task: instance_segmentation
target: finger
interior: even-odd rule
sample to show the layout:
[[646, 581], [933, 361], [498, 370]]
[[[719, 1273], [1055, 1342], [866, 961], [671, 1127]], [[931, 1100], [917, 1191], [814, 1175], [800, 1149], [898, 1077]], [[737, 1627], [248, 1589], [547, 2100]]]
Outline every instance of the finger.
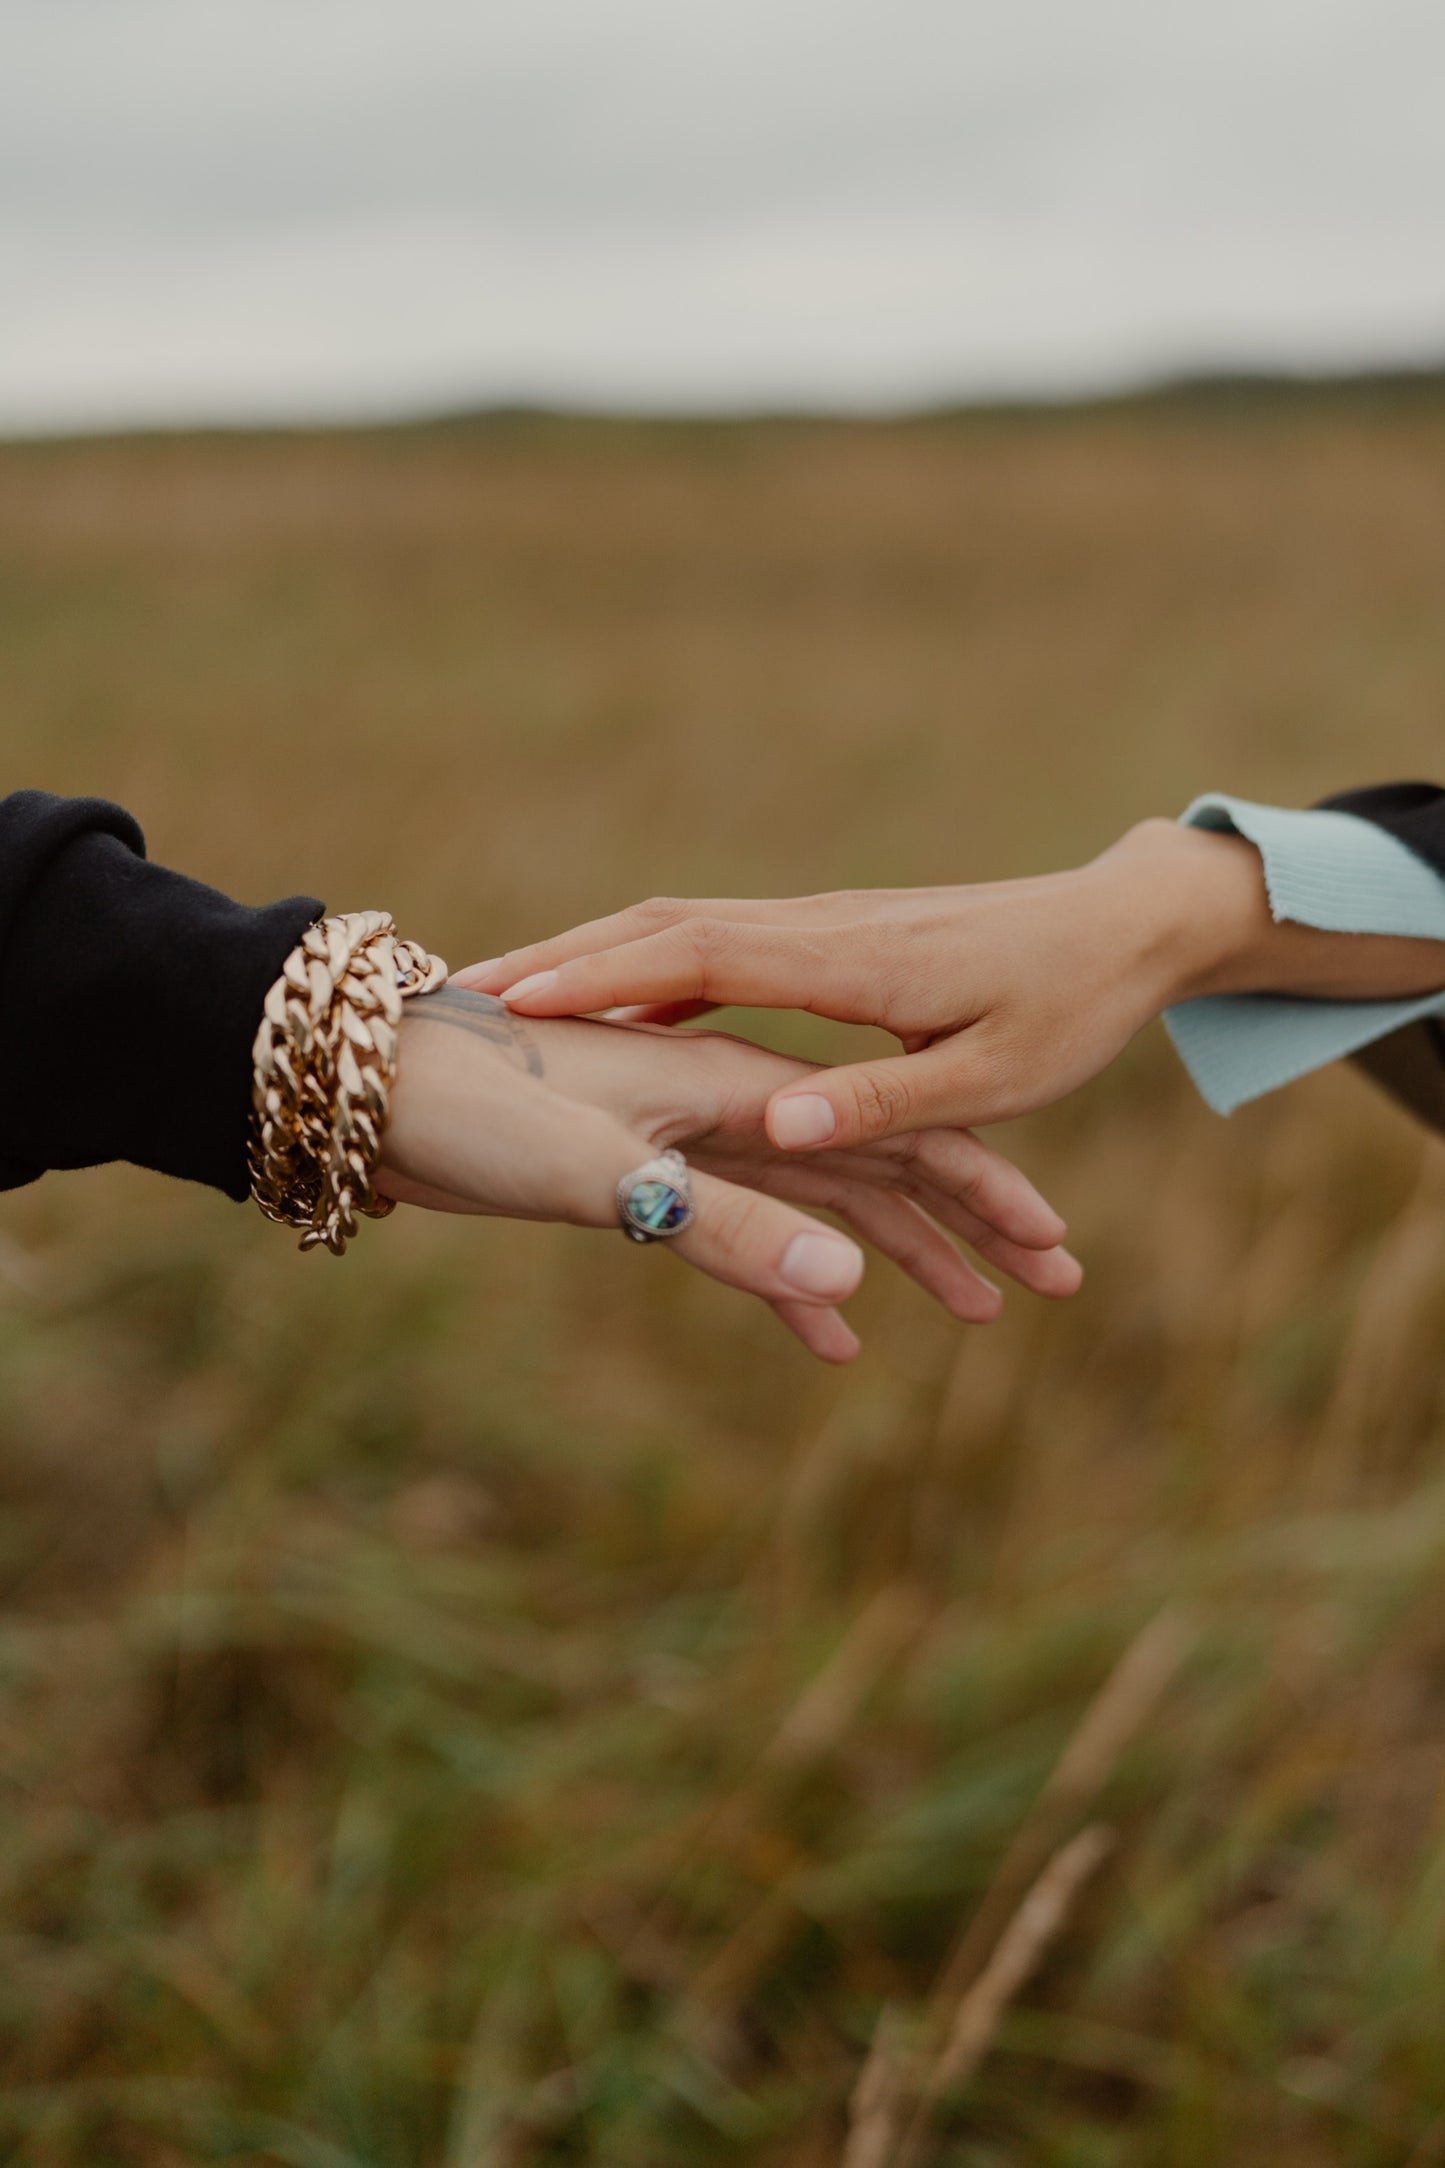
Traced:
[[1083, 1267], [1062, 1245], [1019, 1244], [1003, 1234], [948, 1191], [911, 1172], [898, 1178], [894, 1186], [932, 1218], [966, 1243], [995, 1268], [1031, 1291], [1056, 1298], [1076, 1293], [1083, 1277]]
[[933, 1129], [850, 1150], [790, 1155], [787, 1164], [828, 1168], [869, 1185], [902, 1190], [935, 1219], [942, 1221], [978, 1249], [988, 1243], [991, 1260], [1017, 1278], [1018, 1252], [1055, 1252], [1067, 1230], [1063, 1220], [1015, 1165], [967, 1130]]
[[503, 988], [502, 999], [527, 1015], [581, 1015], [627, 1003], [732, 1003], [803, 1008], [841, 1019], [861, 1018], [876, 995], [877, 972], [869, 955], [874, 943], [870, 931], [828, 927], [799, 929], [768, 925], [742, 925], [723, 919], [695, 918], [656, 934], [531, 974]]
[[[880, 1156], [862, 1154], [801, 1156], [753, 1166], [743, 1179], [771, 1193], [835, 1212], [864, 1237], [874, 1241], [916, 1278], [922, 1277], [890, 1239], [899, 1222], [895, 1220], [887, 1238], [870, 1215], [866, 1222], [855, 1201], [861, 1191], [872, 1197], [896, 1197], [908, 1213], [917, 1213], [966, 1242], [993, 1267], [1029, 1290], [1056, 1300], [1076, 1293], [1084, 1275], [1081, 1265], [1063, 1247], [1044, 1249], [1016, 1244], [998, 1233], [960, 1201], [925, 1178]], [[997, 1292], [939, 1235], [957, 1270], [976, 1284], [961, 1289], [948, 1263], [939, 1263], [945, 1281], [922, 1281], [945, 1305], [973, 1322], [985, 1322], [998, 1308]], [[957, 1308], [955, 1292], [967, 1307]]]
[[452, 983], [497, 995], [524, 977], [600, 951], [635, 942], [695, 917], [717, 918], [740, 922], [787, 923], [794, 911], [801, 911], [818, 899], [798, 899], [796, 903], [751, 899], [692, 899], [656, 897], [580, 925], [538, 943], [526, 945], [453, 974]]
[[[788, 1163], [822, 1164], [839, 1173], [881, 1187], [900, 1187], [912, 1182], [925, 1209], [933, 1211], [932, 1195], [942, 1194], [967, 1207], [981, 1224], [993, 1227], [1023, 1247], [1043, 1250], [1055, 1247], [1067, 1234], [1066, 1222], [1014, 1163], [967, 1129], [933, 1128], [881, 1140], [877, 1144], [788, 1155]], [[794, 1081], [810, 1083], [828, 1073], [814, 1068]]]
[[920, 1134], [912, 1164], [914, 1172], [963, 1204], [984, 1224], [1024, 1248], [1048, 1251], [1065, 1238], [1067, 1224], [1014, 1163], [967, 1130], [939, 1128]]
[[[817, 1356], [831, 1362], [848, 1361], [857, 1351], [857, 1340], [833, 1309], [855, 1291], [865, 1270], [863, 1254], [854, 1241], [785, 1203], [694, 1169], [691, 1179], [695, 1215], [691, 1225], [668, 1241], [683, 1261], [727, 1284], [761, 1296]], [[607, 1224], [618, 1178], [639, 1163], [640, 1142], [591, 1108], [571, 1108], [567, 1140], [585, 1169], [570, 1215], [584, 1224]], [[801, 1312], [814, 1312], [817, 1322], [802, 1323]]]
[[769, 1186], [780, 1193], [829, 1208], [886, 1255], [955, 1316], [968, 1323], [991, 1323], [1002, 1307], [1001, 1291], [970, 1266], [920, 1203], [909, 1197], [823, 1172], [804, 1163], [769, 1170]]
[[1017, 1245], [978, 1220], [955, 1200], [932, 1193], [926, 1197], [927, 1208], [992, 1266], [1031, 1291], [1054, 1299], [1064, 1299], [1077, 1292], [1083, 1278], [1083, 1267], [1063, 1246], [1042, 1250]]
[[810, 1351], [821, 1360], [836, 1364], [848, 1363], [859, 1353], [861, 1343], [837, 1311], [808, 1304], [779, 1301], [771, 1305], [784, 1325], [797, 1336]]
[[816, 1072], [773, 1095], [766, 1112], [767, 1131], [774, 1145], [789, 1152], [846, 1147], [932, 1127], [966, 1127], [973, 1122], [1001, 1119], [1018, 1109], [998, 1082], [990, 1080], [968, 1046], [966, 1033], [920, 1052]]
[[[774, 1193], [833, 1210], [896, 1257], [898, 1253], [857, 1216], [847, 1195], [863, 1188], [871, 1196], [896, 1197], [964, 1241], [992, 1266], [1031, 1291], [1059, 1300], [1074, 1294], [1082, 1283], [1083, 1267], [1061, 1246], [1022, 1245], [1002, 1234], [957, 1197], [918, 1173], [915, 1164], [904, 1169], [882, 1157], [859, 1153], [797, 1157], [760, 1168], [754, 1178]], [[980, 1285], [989, 1289], [992, 1283], [980, 1278]]]
[[863, 1275], [864, 1257], [854, 1241], [773, 1197], [695, 1171], [692, 1177], [696, 1217], [688, 1228], [670, 1240], [670, 1246], [689, 1263], [726, 1283], [756, 1293], [771, 1303], [790, 1302], [830, 1308], [853, 1294]]

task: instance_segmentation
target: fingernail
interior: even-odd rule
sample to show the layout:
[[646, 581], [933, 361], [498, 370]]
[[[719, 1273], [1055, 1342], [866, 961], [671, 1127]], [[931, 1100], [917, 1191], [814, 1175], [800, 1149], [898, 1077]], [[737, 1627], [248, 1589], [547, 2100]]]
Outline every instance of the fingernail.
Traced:
[[554, 969], [529, 976], [504, 991], [500, 998], [509, 1004], [515, 1001], [551, 991], [556, 985], [559, 974]]
[[781, 1275], [788, 1285], [802, 1293], [832, 1301], [843, 1300], [857, 1288], [863, 1273], [864, 1261], [861, 1249], [845, 1238], [822, 1234], [804, 1233], [793, 1238], [782, 1261]]
[[772, 1129], [774, 1140], [780, 1148], [791, 1149], [824, 1143], [834, 1134], [837, 1126], [835, 1113], [827, 1099], [819, 1095], [806, 1093], [786, 1097], [775, 1102], [772, 1112]]
[[474, 973], [480, 975], [490, 975], [501, 969], [505, 960], [503, 956], [478, 963], [471, 967]]

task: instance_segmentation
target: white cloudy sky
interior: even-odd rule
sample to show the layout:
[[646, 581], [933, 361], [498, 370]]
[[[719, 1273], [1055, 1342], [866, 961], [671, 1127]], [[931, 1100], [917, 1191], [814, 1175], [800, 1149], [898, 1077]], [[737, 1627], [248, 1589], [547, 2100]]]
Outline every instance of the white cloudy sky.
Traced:
[[807, 401], [875, 406], [988, 391], [1069, 389], [1218, 364], [1330, 366], [1445, 356], [1445, 6], [1439, 0], [619, 0], [0, 0], [0, 430], [206, 418], [382, 414], [509, 397], [649, 406]]

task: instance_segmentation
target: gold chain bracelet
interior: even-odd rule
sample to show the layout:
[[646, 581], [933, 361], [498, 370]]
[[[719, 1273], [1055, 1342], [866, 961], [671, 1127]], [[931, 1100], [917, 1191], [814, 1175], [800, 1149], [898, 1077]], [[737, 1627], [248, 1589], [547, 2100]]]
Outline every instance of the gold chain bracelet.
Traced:
[[395, 1070], [403, 1000], [444, 984], [447, 965], [412, 941], [398, 939], [389, 913], [371, 911], [330, 917], [310, 926], [268, 993], [254, 1047], [253, 1111], [248, 1150], [253, 1196], [267, 1219], [302, 1230], [301, 1249], [323, 1245], [339, 1256], [357, 1230], [357, 1214], [380, 1219], [394, 1210], [394, 1201], [376, 1195], [374, 1184]]

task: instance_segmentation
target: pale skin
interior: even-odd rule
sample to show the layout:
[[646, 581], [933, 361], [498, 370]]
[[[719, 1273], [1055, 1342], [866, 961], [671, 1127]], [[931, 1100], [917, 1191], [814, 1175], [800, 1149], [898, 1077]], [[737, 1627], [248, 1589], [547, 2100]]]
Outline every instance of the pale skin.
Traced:
[[378, 1188], [391, 1197], [435, 1209], [556, 1220], [611, 1230], [621, 1249], [615, 1193], [619, 1178], [668, 1145], [684, 1149], [693, 1173], [696, 1221], [665, 1246], [697, 1268], [763, 1299], [823, 1361], [848, 1362], [859, 1344], [837, 1308], [857, 1287], [865, 1265], [859, 1244], [796, 1207], [825, 1208], [892, 1258], [956, 1317], [987, 1323], [1001, 1307], [998, 1290], [962, 1258], [952, 1237], [961, 1238], [999, 1270], [1040, 1294], [1066, 1297], [1080, 1284], [1080, 1268], [1060, 1246], [1064, 1224], [1015, 1167], [976, 1138], [944, 1129], [797, 1161], [771, 1144], [762, 1117], [776, 1090], [821, 1072], [722, 1034], [566, 1020], [533, 1023], [455, 982], [407, 1003]]
[[673, 1024], [722, 1003], [797, 1007], [836, 1019], [885, 1026], [902, 1041], [903, 1054], [792, 1079], [773, 1092], [766, 1111], [767, 1134], [783, 1153], [838, 1151], [938, 1124], [956, 1129], [1011, 1118], [1055, 1102], [1101, 1071], [1148, 1021], [1176, 1002], [1209, 993], [1275, 992], [1332, 999], [1406, 998], [1445, 988], [1445, 942], [1324, 932], [1272, 919], [1259, 854], [1247, 841], [1156, 819], [1139, 823], [1088, 865], [1045, 877], [965, 886], [833, 894], [779, 901], [654, 899], [458, 974], [459, 982], [496, 995], [528, 1019], [611, 1010]]

